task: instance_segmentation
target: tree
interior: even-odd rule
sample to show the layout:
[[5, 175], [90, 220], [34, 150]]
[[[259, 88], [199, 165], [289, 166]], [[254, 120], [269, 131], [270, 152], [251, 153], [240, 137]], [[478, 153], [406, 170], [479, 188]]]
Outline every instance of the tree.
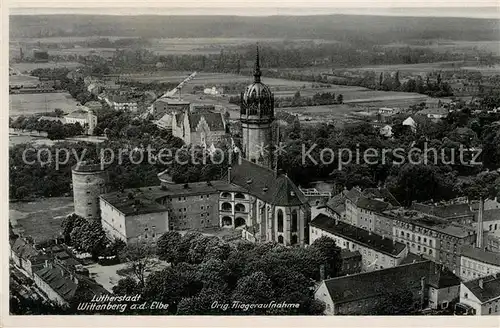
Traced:
[[129, 270], [131, 270], [133, 275], [138, 281], [138, 285], [141, 289], [145, 285], [146, 273], [152, 271], [153, 268], [157, 266], [158, 262], [154, 257], [155, 251], [152, 245], [145, 242], [137, 242], [133, 243], [129, 243], [122, 251], [119, 257], [129, 262], [127, 266]]
[[82, 251], [91, 253], [95, 260], [106, 248], [108, 241], [105, 233], [101, 225], [100, 221], [93, 220], [79, 219], [77, 218], [74, 223], [74, 227], [70, 234], [70, 239], [73, 246]]
[[112, 288], [113, 293], [117, 295], [134, 295], [141, 292], [141, 290], [138, 285], [137, 281], [130, 277], [126, 277], [119, 280], [117, 285]]
[[159, 238], [157, 242], [157, 254], [161, 260], [164, 260], [170, 263], [175, 263], [179, 257], [179, 246], [182, 236], [176, 231], [168, 231]]
[[337, 103], [339, 104], [343, 104], [343, 95], [341, 94], [340, 93], [337, 97]]
[[[179, 315], [227, 315], [231, 313], [231, 310], [229, 306], [231, 303], [229, 297], [223, 290], [216, 288], [203, 288], [199, 294], [195, 296], [187, 298], [183, 298], [179, 303], [177, 313]], [[227, 308], [223, 307], [227, 304]]]
[[[245, 304], [264, 304], [268, 303], [272, 300], [274, 296], [272, 283], [268, 277], [262, 272], [256, 272], [252, 274], [244, 277], [239, 280], [235, 289], [232, 294], [232, 300], [241, 302]], [[261, 313], [261, 314], [266, 311], [262, 309], [255, 309], [254, 314]]]
[[[323, 278], [336, 277], [340, 272], [342, 261], [340, 253], [341, 253], [341, 249], [338, 247], [333, 239], [325, 236], [322, 236], [314, 241], [309, 248], [311, 252], [313, 252], [319, 260], [320, 265], [325, 265], [325, 272], [326, 276]], [[319, 266], [318, 271], [319, 273]]]

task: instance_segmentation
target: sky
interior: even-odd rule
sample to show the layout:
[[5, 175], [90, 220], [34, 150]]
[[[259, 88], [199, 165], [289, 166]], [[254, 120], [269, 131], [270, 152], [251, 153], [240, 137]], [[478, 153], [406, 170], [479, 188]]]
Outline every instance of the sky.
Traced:
[[[273, 0], [211, 0], [207, 1], [193, 0], [174, 1], [170, 0], [158, 1], [147, 0], [140, 2], [136, 0], [105, 0], [101, 1], [93, 0], [86, 1], [80, 0], [9, 0], [10, 14], [108, 14], [123, 15], [146, 14], [175, 15], [240, 15], [251, 16], [274, 15], [308, 15], [341, 13], [352, 14], [366, 14], [430, 16], [443, 16], [493, 18], [500, 18], [500, 2], [496, 0], [415, 0], [411, 1], [405, 0], [292, 0], [285, 1]], [[449, 8], [445, 10], [439, 9], [444, 7]]]

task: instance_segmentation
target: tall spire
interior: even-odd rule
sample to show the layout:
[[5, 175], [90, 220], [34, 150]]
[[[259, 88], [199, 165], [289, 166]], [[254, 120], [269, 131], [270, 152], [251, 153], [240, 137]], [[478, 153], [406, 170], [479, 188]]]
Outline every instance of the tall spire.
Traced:
[[260, 82], [260, 78], [262, 73], [261, 74], [260, 66], [259, 49], [258, 45], [257, 44], [256, 51], [256, 59], [254, 73], [254, 82]]

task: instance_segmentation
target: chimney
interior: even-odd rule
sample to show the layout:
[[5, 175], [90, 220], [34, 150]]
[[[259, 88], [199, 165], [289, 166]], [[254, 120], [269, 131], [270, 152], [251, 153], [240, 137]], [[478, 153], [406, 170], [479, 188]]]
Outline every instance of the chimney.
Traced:
[[232, 168], [230, 167], [228, 167], [228, 183], [231, 183], [231, 172]]
[[45, 262], [44, 267], [47, 268], [48, 266], [48, 260], [45, 260]]
[[484, 202], [483, 198], [481, 198], [479, 204], [478, 220], [477, 225], [477, 232], [476, 247], [480, 249], [481, 247], [482, 249], [483, 239], [483, 220]]
[[421, 309], [424, 309], [425, 307], [425, 297], [426, 283], [426, 279], [427, 278], [423, 277], [421, 279], [421, 294], [420, 301]]
[[478, 283], [480, 288], [483, 289], [483, 279], [481, 279], [483, 278], [479, 279]]
[[320, 281], [326, 280], [325, 279], [325, 265], [323, 264], [321, 265], [320, 266]]

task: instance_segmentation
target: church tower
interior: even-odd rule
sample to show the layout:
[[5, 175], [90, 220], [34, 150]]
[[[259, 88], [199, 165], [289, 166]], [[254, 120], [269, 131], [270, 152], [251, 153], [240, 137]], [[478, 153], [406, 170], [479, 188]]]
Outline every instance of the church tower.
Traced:
[[256, 59], [254, 73], [254, 80], [252, 84], [247, 87], [244, 93], [241, 93], [241, 102], [240, 119], [242, 126], [242, 145], [245, 158], [250, 161], [269, 168], [273, 167], [273, 152], [274, 150], [272, 140], [272, 123], [274, 119], [274, 96], [269, 87], [261, 82], [261, 75], [259, 54], [259, 50], [257, 46]]

